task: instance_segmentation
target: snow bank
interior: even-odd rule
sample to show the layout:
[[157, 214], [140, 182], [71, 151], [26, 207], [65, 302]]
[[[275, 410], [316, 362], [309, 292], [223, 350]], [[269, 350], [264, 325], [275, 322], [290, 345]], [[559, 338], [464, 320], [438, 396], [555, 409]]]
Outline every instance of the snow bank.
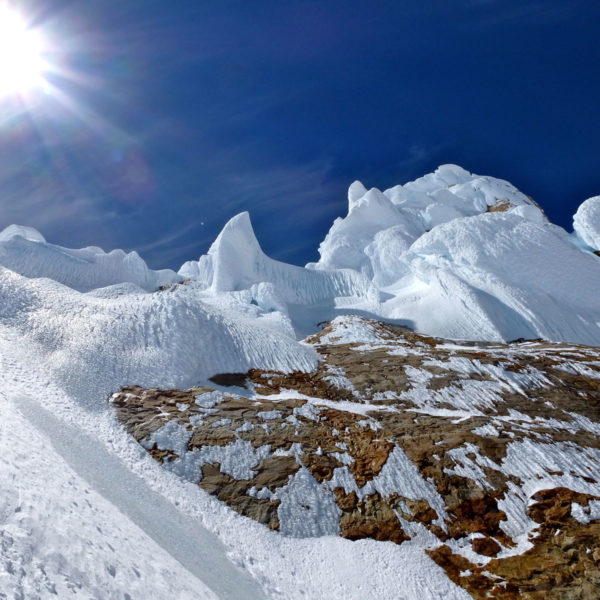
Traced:
[[600, 344], [599, 309], [596, 291], [600, 289], [600, 269], [595, 258], [575, 247], [564, 230], [547, 222], [527, 220], [515, 211], [482, 214], [468, 219], [457, 219], [433, 229], [419, 238], [400, 259], [420, 287], [412, 296], [406, 296], [404, 281], [397, 286], [394, 298], [384, 306], [384, 314], [389, 318], [410, 317], [419, 330], [444, 337], [506, 341], [521, 337], [539, 337], [556, 341], [565, 340], [595, 345]]
[[[490, 209], [505, 209], [526, 206], [537, 208], [531, 200], [507, 182], [489, 177], [473, 175], [455, 165], [443, 165], [433, 173], [403, 185], [399, 185], [382, 192], [375, 188], [368, 191], [360, 182], [353, 183], [348, 192], [348, 213], [346, 218], [337, 218], [319, 249], [321, 258], [317, 264], [310, 264], [310, 268], [350, 268], [358, 270], [385, 281], [394, 276], [394, 262], [389, 255], [391, 251], [396, 258], [424, 233], [432, 228], [460, 217], [478, 215]], [[389, 257], [382, 264], [381, 254]], [[391, 273], [385, 268], [389, 265], [392, 269]]]

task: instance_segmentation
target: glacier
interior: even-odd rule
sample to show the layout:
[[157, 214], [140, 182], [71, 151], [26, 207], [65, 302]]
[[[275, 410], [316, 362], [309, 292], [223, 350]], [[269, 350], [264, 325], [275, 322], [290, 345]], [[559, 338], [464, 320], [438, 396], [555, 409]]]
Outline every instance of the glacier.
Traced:
[[419, 333], [462, 340], [510, 341], [522, 337], [600, 345], [600, 264], [592, 252], [600, 243], [600, 198], [584, 201], [574, 218], [575, 232], [571, 234], [550, 222], [538, 204], [506, 181], [487, 176], [474, 175], [455, 165], [445, 165], [418, 180], [383, 191], [354, 182], [349, 188], [347, 216], [336, 219], [319, 249], [321, 259], [302, 268], [275, 261], [262, 252], [246, 212], [231, 218], [206, 255], [184, 264], [178, 274], [197, 281], [207, 295], [217, 297], [245, 290], [260, 308], [280, 311], [300, 336], [315, 331], [317, 323], [347, 312], [370, 316], [410, 327]]

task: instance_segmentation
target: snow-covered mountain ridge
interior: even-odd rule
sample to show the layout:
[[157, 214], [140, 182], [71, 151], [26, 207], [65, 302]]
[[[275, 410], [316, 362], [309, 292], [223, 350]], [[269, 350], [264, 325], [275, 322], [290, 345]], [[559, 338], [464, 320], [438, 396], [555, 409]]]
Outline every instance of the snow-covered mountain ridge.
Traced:
[[0, 234], [0, 264], [28, 278], [47, 277], [84, 293], [111, 285], [121, 285], [119, 293], [148, 292], [187, 280], [204, 303], [245, 314], [253, 313], [300, 339], [316, 330], [316, 324], [346, 313], [357, 313], [410, 327], [421, 333], [455, 339], [506, 341], [524, 337], [600, 345], [600, 262], [593, 252], [600, 252], [600, 196], [584, 201], [574, 217], [574, 234], [550, 223], [539, 206], [509, 183], [492, 177], [474, 175], [454, 165], [444, 165], [428, 176], [384, 191], [366, 189], [359, 181], [351, 185], [348, 194], [348, 215], [337, 219], [319, 248], [321, 259], [303, 268], [273, 260], [262, 252], [246, 212], [230, 219], [205, 256], [184, 264], [178, 272], [150, 270], [136, 253], [126, 254], [119, 250], [106, 254], [98, 248], [70, 250], [48, 244], [36, 230], [11, 226]]
[[[60, 248], [29, 227], [11, 226], [0, 235], [0, 597], [121, 599], [258, 598], [462, 599], [500, 592], [559, 598], [597, 597], [599, 586], [598, 389], [599, 303], [599, 197], [585, 201], [576, 213], [574, 235], [550, 223], [532, 201], [506, 182], [445, 166], [419, 180], [381, 192], [351, 185], [348, 215], [337, 220], [321, 246], [321, 260], [304, 268], [276, 261], [263, 254], [246, 212], [230, 220], [206, 255], [175, 271], [152, 271], [135, 252]], [[515, 338], [544, 338], [549, 341], [500, 343]], [[457, 342], [432, 336], [489, 342]], [[333, 321], [320, 332], [320, 321]]]

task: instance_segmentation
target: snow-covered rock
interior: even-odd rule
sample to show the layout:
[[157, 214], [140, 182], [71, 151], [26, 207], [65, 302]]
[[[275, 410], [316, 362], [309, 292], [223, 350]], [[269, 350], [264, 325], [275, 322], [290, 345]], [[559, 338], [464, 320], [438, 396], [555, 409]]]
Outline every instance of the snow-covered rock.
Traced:
[[[416, 180], [381, 192], [375, 188], [368, 191], [360, 182], [353, 182], [348, 193], [349, 208], [347, 216], [336, 220], [319, 249], [322, 258], [311, 268], [352, 268], [385, 280], [385, 270], [380, 271], [379, 255], [387, 250], [388, 241], [394, 243], [400, 238], [403, 242], [397, 250], [415, 241], [420, 236], [434, 227], [461, 217], [478, 215], [490, 210], [506, 210], [523, 206], [536, 208], [524, 218], [538, 218], [541, 211], [531, 200], [507, 182], [490, 177], [473, 175], [456, 165], [443, 165], [434, 172]], [[392, 228], [398, 228], [393, 235], [376, 241], [377, 235]]]
[[305, 341], [314, 345], [321, 358], [316, 373], [307, 374], [253, 371], [214, 379], [236, 388], [176, 390], [125, 388], [111, 396], [111, 404], [124, 427], [165, 469], [218, 497], [239, 513], [293, 538], [325, 538], [336, 535], [355, 540], [369, 538], [427, 552], [457, 584], [479, 597], [514, 598], [514, 590], [541, 589], [549, 579], [565, 582], [556, 597], [567, 598], [583, 589], [592, 590], [600, 569], [589, 560], [600, 555], [600, 483], [598, 479], [600, 407], [592, 401], [600, 376], [600, 349], [539, 341], [504, 344], [451, 343], [355, 316], [342, 316]]
[[503, 340], [538, 337], [554, 340], [567, 340], [596, 345], [600, 342], [599, 311], [597, 292], [600, 288], [600, 269], [595, 258], [575, 247], [564, 230], [547, 222], [527, 220], [512, 211], [486, 214], [467, 219], [457, 219], [437, 227], [420, 237], [400, 259], [410, 273], [411, 290], [417, 288], [414, 293], [406, 295], [406, 278], [397, 284], [393, 298], [383, 305], [382, 312], [389, 318], [408, 318], [414, 321], [417, 330], [455, 338]]

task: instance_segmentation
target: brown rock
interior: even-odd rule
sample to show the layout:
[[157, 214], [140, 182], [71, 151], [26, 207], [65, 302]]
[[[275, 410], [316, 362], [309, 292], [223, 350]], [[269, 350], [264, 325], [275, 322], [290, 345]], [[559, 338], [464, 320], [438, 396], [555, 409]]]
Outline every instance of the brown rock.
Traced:
[[[600, 449], [600, 438], [575, 418], [580, 414], [593, 423], [600, 423], [600, 350], [580, 346], [518, 340], [510, 344], [444, 342], [389, 325], [368, 320], [383, 341], [380, 346], [360, 349], [358, 344], [322, 344], [323, 334], [332, 333], [331, 325], [309, 339], [323, 359], [314, 373], [277, 373], [254, 370], [217, 376], [212, 380], [219, 385], [238, 386], [251, 382], [255, 395], [252, 399], [227, 392], [219, 404], [207, 411], [196, 406], [194, 396], [212, 390], [206, 387], [183, 390], [147, 390], [134, 386], [125, 387], [110, 400], [120, 422], [138, 441], [149, 440], [155, 431], [173, 419], [191, 433], [187, 451], [206, 446], [226, 446], [238, 439], [250, 442], [255, 449], [269, 447], [268, 456], [253, 468], [253, 479], [240, 481], [220, 472], [220, 465], [204, 465], [199, 485], [241, 514], [278, 529], [277, 502], [257, 497], [253, 490], [277, 492], [304, 465], [319, 484], [327, 487], [336, 469], [344, 468], [360, 489], [379, 475], [394, 448], [401, 448], [424, 479], [434, 486], [445, 504], [445, 515], [437, 514], [425, 499], [372, 494], [359, 500], [360, 493], [333, 490], [341, 512], [340, 534], [349, 539], [371, 538], [401, 543], [408, 538], [397, 517], [422, 524], [442, 542], [452, 538], [461, 540], [473, 533], [483, 534], [471, 543], [476, 554], [494, 558], [502, 547], [516, 546], [500, 527], [506, 517], [497, 502], [523, 482], [500, 467], [510, 444], [529, 437], [538, 444], [560, 442], [584, 448]], [[455, 554], [444, 544], [429, 553], [459, 586], [463, 586], [474, 598], [583, 600], [600, 598], [600, 522], [580, 524], [570, 515], [573, 502], [585, 508], [594, 497], [563, 488], [539, 491], [530, 499], [529, 516], [539, 525], [530, 537], [533, 547], [522, 555], [492, 559], [482, 568]], [[451, 397], [468, 397], [467, 382], [498, 388], [478, 409], [482, 414], [458, 421], [455, 417], [421, 413], [405, 393], [416, 387], [408, 366], [423, 372], [431, 408], [455, 410]], [[477, 463], [486, 483], [456, 474], [461, 465], [452, 451], [468, 445], [470, 449], [465, 459]], [[161, 464], [178, 458], [176, 452], [155, 446], [149, 451]], [[529, 376], [539, 372], [539, 380], [514, 391], [514, 373]], [[353, 413], [341, 401], [378, 405], [366, 415]], [[302, 394], [315, 398], [317, 418], [295, 410], [307, 404]], [[453, 358], [471, 362], [475, 368], [462, 372], [449, 368]], [[329, 379], [332, 371], [344, 373], [353, 390]], [[577, 464], [569, 474], [593, 485], [600, 480], [576, 470]], [[271, 399], [283, 389], [296, 391], [299, 398]], [[473, 433], [492, 421], [498, 435]], [[279, 411], [276, 419], [261, 418], [258, 413]], [[495, 367], [493, 378], [485, 369], [487, 364]], [[445, 532], [437, 519], [445, 516]], [[201, 422], [190, 419], [191, 415], [201, 415]], [[403, 353], [391, 353], [398, 344]], [[501, 200], [493, 210], [503, 209]], [[318, 407], [319, 397], [327, 403]]]
[[473, 539], [472, 544], [473, 551], [477, 553], [488, 557], [492, 557], [496, 555], [501, 549], [500, 545], [493, 539], [488, 537], [478, 538]]

